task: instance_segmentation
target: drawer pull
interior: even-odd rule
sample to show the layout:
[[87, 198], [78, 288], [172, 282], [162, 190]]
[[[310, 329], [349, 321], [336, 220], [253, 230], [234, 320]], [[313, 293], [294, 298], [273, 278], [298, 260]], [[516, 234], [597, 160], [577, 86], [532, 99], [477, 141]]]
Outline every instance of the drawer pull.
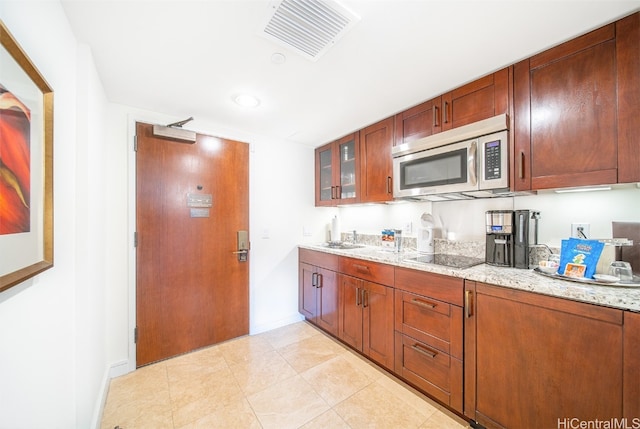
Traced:
[[422, 347], [417, 343], [410, 347], [417, 352], [432, 358], [435, 358], [438, 353], [437, 352], [427, 348], [423, 346]]
[[414, 298], [410, 301], [413, 303], [420, 306], [433, 309], [437, 306], [437, 305], [438, 304], [427, 301], [422, 300], [415, 298]]
[[370, 268], [368, 266], [359, 264], [353, 264], [353, 266], [357, 271], [365, 273], [369, 273], [370, 272]]

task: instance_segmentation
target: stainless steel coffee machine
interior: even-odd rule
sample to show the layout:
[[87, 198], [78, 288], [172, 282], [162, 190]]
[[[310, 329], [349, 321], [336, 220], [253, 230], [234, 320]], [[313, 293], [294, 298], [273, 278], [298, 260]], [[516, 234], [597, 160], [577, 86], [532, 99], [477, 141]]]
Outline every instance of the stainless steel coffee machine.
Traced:
[[491, 265], [529, 269], [529, 263], [530, 227], [529, 223], [530, 215], [530, 210], [492, 210], [486, 212], [486, 253], [485, 262]]

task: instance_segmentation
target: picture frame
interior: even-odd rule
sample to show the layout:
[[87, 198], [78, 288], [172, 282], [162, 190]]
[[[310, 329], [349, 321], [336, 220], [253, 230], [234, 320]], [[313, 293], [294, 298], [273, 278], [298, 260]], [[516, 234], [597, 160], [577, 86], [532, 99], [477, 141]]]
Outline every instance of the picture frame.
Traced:
[[[53, 267], [53, 112], [53, 90], [20, 46], [2, 21], [0, 21], [0, 253], [0, 293]], [[17, 216], [21, 223], [15, 221]]]

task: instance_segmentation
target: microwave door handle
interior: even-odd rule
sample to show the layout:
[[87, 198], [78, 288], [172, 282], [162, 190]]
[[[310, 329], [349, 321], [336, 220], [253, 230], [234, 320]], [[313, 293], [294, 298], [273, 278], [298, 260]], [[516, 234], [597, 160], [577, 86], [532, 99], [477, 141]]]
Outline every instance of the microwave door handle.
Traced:
[[469, 151], [468, 160], [468, 171], [470, 176], [470, 180], [472, 187], [477, 185], [477, 141], [475, 140], [471, 142]]

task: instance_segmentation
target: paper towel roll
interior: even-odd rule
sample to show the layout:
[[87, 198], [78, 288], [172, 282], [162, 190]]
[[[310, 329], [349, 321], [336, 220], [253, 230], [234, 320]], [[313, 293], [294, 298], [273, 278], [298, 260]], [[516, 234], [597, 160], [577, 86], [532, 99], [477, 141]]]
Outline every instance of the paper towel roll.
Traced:
[[334, 216], [332, 220], [331, 235], [331, 241], [334, 242], [339, 242], [341, 241], [340, 230], [340, 222], [338, 216], [336, 216], [338, 215]]

